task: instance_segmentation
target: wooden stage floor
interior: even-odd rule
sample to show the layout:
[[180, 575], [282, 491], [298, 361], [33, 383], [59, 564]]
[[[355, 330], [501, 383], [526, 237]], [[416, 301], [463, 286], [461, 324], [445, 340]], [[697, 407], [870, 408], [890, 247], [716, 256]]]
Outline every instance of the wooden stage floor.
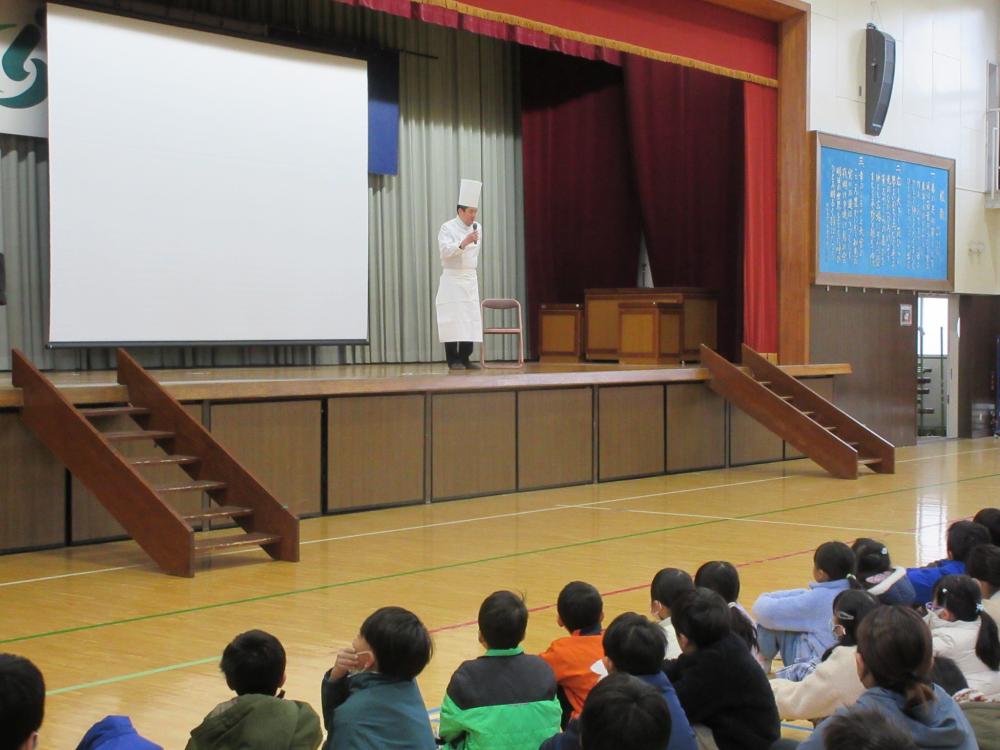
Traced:
[[[150, 370], [152, 374], [176, 398], [186, 401], [235, 399], [258, 399], [394, 393], [476, 390], [584, 385], [631, 384], [662, 382], [694, 382], [708, 380], [708, 372], [704, 368], [674, 365], [622, 365], [611, 363], [575, 363], [571, 364], [527, 363], [521, 369], [486, 369], [470, 371], [449, 371], [445, 363], [415, 364], [266, 367]], [[123, 400], [126, 390], [117, 384], [114, 371], [62, 372], [46, 373], [73, 403], [107, 403]], [[850, 374], [851, 366], [843, 364], [799, 365], [785, 368], [793, 376], [800, 377]], [[0, 374], [0, 409], [21, 407], [20, 391], [12, 385], [10, 371]]]
[[414, 609], [435, 635], [435, 657], [418, 680], [429, 710], [439, 706], [449, 677], [459, 663], [480, 653], [474, 621], [482, 597], [503, 587], [524, 593], [532, 613], [525, 647], [537, 652], [559, 635], [553, 606], [560, 587], [571, 579], [589, 580], [605, 594], [606, 623], [623, 610], [649, 611], [648, 583], [657, 569], [671, 564], [691, 571], [708, 559], [726, 559], [740, 565], [746, 606], [763, 590], [803, 586], [810, 579], [812, 550], [823, 541], [870, 536], [885, 540], [897, 564], [925, 563], [943, 556], [947, 524], [996, 504], [1000, 485], [1000, 443], [986, 439], [928, 443], [898, 450], [896, 475], [867, 475], [856, 481], [834, 480], [807, 460], [514, 494], [305, 520], [302, 524], [302, 562], [294, 564], [267, 562], [263, 551], [221, 555], [204, 562], [194, 579], [170, 578], [157, 571], [129, 541], [0, 557], [0, 649], [31, 657], [45, 672], [49, 693], [41, 747], [74, 747], [90, 724], [108, 714], [131, 714], [139, 730], [166, 748], [182, 748], [190, 731], [215, 704], [230, 697], [217, 665], [221, 651], [233, 634], [258, 627], [279, 635], [289, 653], [287, 695], [319, 705], [319, 682], [338, 648], [351, 641], [364, 617], [380, 605], [395, 604]]

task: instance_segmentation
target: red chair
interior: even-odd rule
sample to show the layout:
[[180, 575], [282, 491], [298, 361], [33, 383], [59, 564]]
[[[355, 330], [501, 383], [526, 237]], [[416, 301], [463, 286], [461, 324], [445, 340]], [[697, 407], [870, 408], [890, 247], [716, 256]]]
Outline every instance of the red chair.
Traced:
[[[485, 310], [516, 310], [517, 316], [517, 327], [483, 327], [484, 341], [480, 348], [480, 365], [485, 369], [516, 369], [524, 367], [524, 348], [522, 310], [520, 303], [514, 299], [483, 299], [481, 303], [481, 317], [485, 321]], [[516, 364], [506, 363], [487, 364], [485, 360], [485, 337], [488, 334], [516, 335], [518, 339], [518, 359]]]

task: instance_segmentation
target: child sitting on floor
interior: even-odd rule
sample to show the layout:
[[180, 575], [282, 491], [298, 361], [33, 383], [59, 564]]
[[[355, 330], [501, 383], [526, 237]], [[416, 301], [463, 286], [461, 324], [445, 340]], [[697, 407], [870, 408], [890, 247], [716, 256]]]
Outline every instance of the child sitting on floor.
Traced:
[[665, 659], [676, 659], [681, 653], [676, 634], [671, 622], [672, 606], [678, 597], [694, 589], [694, 584], [690, 575], [685, 571], [675, 568], [662, 568], [653, 578], [650, 588], [651, 605], [650, 610], [651, 614], [658, 622], [666, 637]]
[[424, 702], [415, 681], [416, 676], [425, 668], [431, 657], [432, 645], [429, 633], [414, 613], [399, 607], [385, 607], [376, 611], [365, 620], [351, 647], [340, 650], [334, 665], [323, 678], [321, 690], [324, 722], [329, 734], [323, 750], [435, 750], [436, 744]]
[[192, 731], [186, 750], [206, 750], [238, 747], [245, 750], [281, 748], [300, 750], [315, 750], [321, 743], [322, 735], [317, 714], [307, 703], [283, 699], [284, 693], [279, 691], [285, 682], [286, 655], [280, 641], [272, 635], [260, 630], [252, 630], [236, 636], [225, 648], [220, 665], [228, 686], [236, 693], [236, 697], [220, 704], [208, 714], [202, 723]]
[[525, 635], [529, 613], [521, 597], [509, 591], [498, 591], [487, 597], [481, 605], [478, 616], [480, 643], [488, 649], [482, 657], [462, 663], [451, 678], [441, 708], [439, 733], [447, 748], [467, 750], [507, 750], [534, 749], [559, 730], [562, 710], [556, 695], [557, 685], [552, 669], [540, 657], [525, 654], [520, 644]]
[[[831, 541], [820, 545], [814, 553], [813, 581], [808, 588], [778, 591], [762, 594], [753, 605], [752, 612], [758, 623], [758, 644], [767, 668], [779, 652], [786, 668], [799, 663], [815, 664], [836, 640], [829, 626], [829, 616], [834, 598], [841, 592], [850, 588], [855, 563], [854, 554], [848, 546], [841, 542]], [[778, 676], [801, 679], [807, 671], [799, 673], [789, 669]]]
[[585, 582], [573, 581], [562, 588], [557, 600], [557, 623], [569, 632], [569, 636], [557, 638], [541, 656], [553, 670], [559, 687], [558, 693], [563, 712], [561, 727], [565, 728], [570, 719], [578, 717], [588, 694], [600, 677], [592, 667], [604, 657], [602, 642], [603, 599], [595, 587]]
[[707, 588], [721, 595], [730, 608], [731, 630], [746, 642], [754, 657], [760, 661], [756, 625], [747, 611], [739, 604], [740, 582], [738, 571], [734, 565], [725, 561], [711, 561], [703, 564], [696, 573], [694, 582], [697, 587]]
[[974, 579], [964, 575], [948, 575], [938, 580], [935, 586], [933, 601], [927, 603], [928, 614], [926, 620], [931, 630], [934, 654], [954, 660], [965, 677], [970, 687], [978, 690], [988, 698], [1000, 698], [1000, 646], [997, 624], [983, 608], [981, 589]]
[[858, 677], [856, 663], [857, 629], [866, 616], [880, 605], [876, 598], [864, 591], [849, 589], [838, 594], [833, 603], [831, 625], [838, 642], [826, 652], [814, 671], [798, 682], [778, 678], [771, 681], [780, 716], [789, 720], [815, 720], [825, 718], [839, 708], [852, 705], [865, 690]]
[[719, 594], [699, 587], [676, 603], [673, 620], [683, 652], [678, 659], [665, 662], [662, 669], [674, 685], [678, 698], [696, 735], [700, 750], [767, 750], [780, 736], [780, 724], [773, 694], [766, 677], [740, 637], [731, 632], [729, 607]]
[[906, 567], [893, 567], [887, 548], [882, 542], [868, 538], [859, 538], [851, 545], [856, 557], [855, 576], [862, 587], [878, 599], [883, 604], [900, 604], [909, 605], [914, 604], [915, 592], [912, 584], [906, 574]]
[[947, 558], [923, 567], [907, 569], [907, 575], [915, 590], [913, 605], [921, 605], [930, 600], [937, 580], [946, 575], [957, 574], [964, 574], [966, 559], [976, 546], [990, 543], [990, 532], [984, 525], [971, 521], [957, 521], [949, 527], [946, 540]]

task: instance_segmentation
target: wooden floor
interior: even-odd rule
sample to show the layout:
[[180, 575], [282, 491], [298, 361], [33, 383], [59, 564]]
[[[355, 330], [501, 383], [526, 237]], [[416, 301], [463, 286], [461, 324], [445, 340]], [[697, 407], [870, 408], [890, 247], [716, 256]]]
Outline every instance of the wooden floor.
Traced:
[[266, 562], [263, 552], [232, 554], [206, 561], [193, 580], [168, 577], [154, 570], [132, 544], [125, 542], [0, 557], [0, 650], [27, 655], [43, 669], [49, 691], [42, 747], [74, 747], [90, 724], [108, 714], [130, 714], [140, 731], [169, 749], [183, 747], [188, 733], [215, 704], [230, 697], [217, 665], [223, 647], [236, 632], [260, 627], [281, 637], [289, 655], [287, 695], [319, 706], [319, 682], [338, 648], [352, 640], [363, 618], [379, 605], [394, 604], [414, 609], [435, 635], [435, 657], [418, 680], [429, 709], [439, 706], [448, 678], [460, 662], [479, 653], [474, 622], [481, 598], [503, 587], [524, 593], [532, 613], [525, 647], [536, 652], [558, 635], [553, 604], [561, 585], [574, 578], [590, 581], [605, 593], [606, 622], [624, 610], [648, 611], [648, 581], [658, 568], [672, 564], [692, 571], [706, 559], [726, 559], [740, 565], [746, 606], [763, 590], [801, 586], [810, 579], [812, 551], [821, 541], [869, 536], [885, 539], [897, 564], [925, 563], [943, 556], [946, 525], [997, 502], [1000, 494], [1000, 443], [987, 439], [930, 443], [898, 451], [896, 475], [867, 475], [856, 481], [830, 479], [808, 460], [568, 488], [308, 520], [302, 523], [302, 561], [297, 564]]

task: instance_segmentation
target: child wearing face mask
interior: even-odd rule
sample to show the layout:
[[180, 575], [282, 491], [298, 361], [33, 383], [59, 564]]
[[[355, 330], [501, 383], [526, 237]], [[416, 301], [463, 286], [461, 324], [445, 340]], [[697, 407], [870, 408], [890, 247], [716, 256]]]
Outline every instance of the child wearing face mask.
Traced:
[[997, 625], [991, 616], [983, 610], [981, 588], [971, 577], [964, 575], [947, 575], [940, 579], [934, 587], [934, 599], [926, 604], [928, 612], [926, 620], [931, 631], [934, 654], [954, 660], [965, 677], [970, 688], [978, 690], [989, 698], [1000, 698], [1000, 643]]
[[373, 747], [388, 750], [435, 750], [436, 744], [423, 699], [414, 679], [425, 668], [431, 657], [432, 645], [429, 633], [415, 614], [399, 607], [385, 607], [376, 611], [365, 620], [351, 647], [340, 650], [334, 665], [323, 678], [321, 690], [324, 723], [329, 734], [322, 750], [368, 750]]
[[675, 659], [682, 655], [675, 629], [671, 623], [672, 608], [676, 601], [684, 594], [694, 590], [694, 584], [690, 575], [685, 571], [675, 568], [663, 568], [655, 575], [650, 585], [651, 614], [657, 621], [665, 636], [666, 642], [665, 659]]
[[831, 630], [837, 641], [825, 654], [813, 672], [800, 681], [774, 678], [771, 682], [780, 716], [788, 720], [815, 720], [825, 718], [839, 708], [853, 705], [865, 690], [858, 676], [856, 667], [857, 631], [864, 618], [879, 606], [878, 600], [867, 592], [850, 589], [838, 594], [833, 603]]

